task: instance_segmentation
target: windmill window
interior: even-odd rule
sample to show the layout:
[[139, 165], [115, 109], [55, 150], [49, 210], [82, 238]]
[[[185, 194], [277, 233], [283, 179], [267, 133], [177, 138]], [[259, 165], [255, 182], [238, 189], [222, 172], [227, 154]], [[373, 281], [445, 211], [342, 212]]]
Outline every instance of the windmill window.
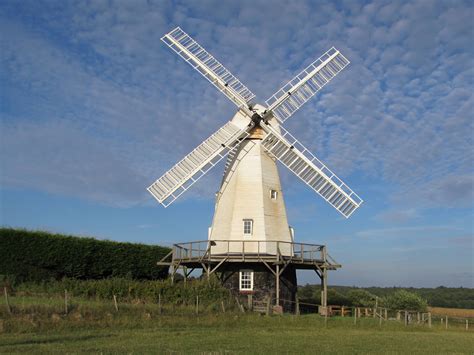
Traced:
[[244, 219], [243, 222], [243, 234], [246, 235], [252, 235], [253, 233], [253, 220], [251, 219]]
[[270, 197], [272, 200], [276, 200], [278, 196], [278, 191], [271, 189], [270, 192]]
[[242, 291], [252, 291], [253, 289], [254, 274], [252, 270], [241, 270], [239, 273], [239, 290]]

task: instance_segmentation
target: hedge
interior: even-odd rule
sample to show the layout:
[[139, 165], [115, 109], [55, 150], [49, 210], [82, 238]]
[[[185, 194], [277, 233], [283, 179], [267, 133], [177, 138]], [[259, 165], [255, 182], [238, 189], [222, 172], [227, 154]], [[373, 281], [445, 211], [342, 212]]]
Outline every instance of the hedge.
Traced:
[[178, 304], [195, 304], [197, 295], [201, 301], [210, 303], [222, 300], [227, 300], [231, 297], [229, 290], [223, 287], [215, 275], [209, 279], [205, 278], [199, 279], [188, 279], [187, 282], [176, 282], [172, 284], [169, 279], [165, 280], [134, 280], [123, 278], [111, 278], [100, 280], [81, 280], [65, 278], [61, 280], [55, 280], [40, 282], [26, 282], [19, 284], [10, 291], [13, 295], [36, 295], [63, 296], [66, 289], [71, 297], [78, 297], [90, 299], [98, 299], [111, 300], [115, 294], [121, 300], [132, 302], [134, 300], [143, 300], [151, 302], [158, 302], [160, 295], [162, 300], [167, 303]]
[[65, 277], [76, 279], [100, 279], [112, 277], [123, 277], [133, 279], [164, 279], [168, 273], [167, 268], [155, 266], [157, 262], [171, 250], [166, 247], [98, 240], [91, 238], [69, 236], [39, 231], [32, 231], [8, 228], [0, 228], [0, 275], [16, 282], [33, 281], [40, 281], [54, 279], [58, 280]]

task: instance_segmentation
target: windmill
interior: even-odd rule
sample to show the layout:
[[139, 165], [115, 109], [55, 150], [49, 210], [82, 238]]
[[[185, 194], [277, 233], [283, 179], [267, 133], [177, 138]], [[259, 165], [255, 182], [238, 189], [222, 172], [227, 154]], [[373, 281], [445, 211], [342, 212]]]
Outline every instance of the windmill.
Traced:
[[[334, 269], [341, 266], [330, 262], [325, 246], [294, 243], [294, 231], [289, 226], [276, 161], [280, 162], [346, 218], [350, 217], [362, 203], [362, 199], [281, 125], [350, 63], [334, 46], [309, 65], [267, 100], [264, 105], [254, 102], [255, 95], [227, 69], [178, 26], [162, 37], [162, 41], [194, 68], [237, 106], [237, 111], [231, 120], [221, 127], [152, 184], [148, 190], [158, 202], [167, 207], [219, 162], [227, 156], [223, 178], [216, 197], [213, 221], [206, 241], [175, 244], [173, 251], [159, 264], [172, 266], [172, 275], [182, 266], [186, 277], [189, 269], [202, 268], [209, 275], [218, 271], [223, 282], [233, 289], [253, 297], [274, 286], [276, 303], [280, 306], [280, 295], [283, 290], [286, 298], [294, 299], [296, 284], [296, 269], [313, 268], [320, 277], [325, 290], [328, 269]], [[287, 286], [280, 288], [280, 280]], [[326, 302], [323, 294], [323, 307]]]

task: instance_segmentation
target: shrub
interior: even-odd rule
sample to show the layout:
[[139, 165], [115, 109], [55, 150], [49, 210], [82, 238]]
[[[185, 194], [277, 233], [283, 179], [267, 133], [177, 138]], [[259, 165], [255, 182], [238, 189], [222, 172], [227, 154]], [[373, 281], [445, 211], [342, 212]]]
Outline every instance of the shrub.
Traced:
[[198, 295], [202, 302], [209, 303], [228, 298], [230, 293], [228, 289], [224, 288], [216, 277], [212, 276], [209, 281], [207, 278], [188, 280], [186, 284], [183, 282], [176, 282], [172, 285], [169, 279], [163, 280], [135, 280], [124, 278], [111, 278], [99, 280], [81, 280], [73, 279], [53, 280], [41, 282], [27, 282], [17, 285], [13, 291], [17, 293], [32, 294], [63, 295], [65, 289], [73, 297], [79, 297], [95, 299], [104, 299], [111, 300], [115, 294], [121, 300], [132, 301], [138, 299], [154, 302], [158, 301], [159, 296], [168, 303], [179, 304], [194, 304]]
[[374, 307], [375, 305], [376, 296], [365, 290], [359, 289], [355, 289], [348, 292], [347, 297], [351, 302], [351, 304], [355, 306], [366, 307]]
[[99, 279], [113, 277], [126, 277], [134, 279], [158, 279], [167, 277], [167, 268], [156, 266], [156, 262], [168, 253], [171, 249], [158, 246], [107, 241], [102, 241], [94, 239], [61, 235], [44, 232], [5, 228], [0, 228], [0, 275], [16, 282], [69, 278], [82, 279]]
[[393, 294], [386, 297], [384, 302], [387, 308], [401, 310], [426, 311], [428, 305], [426, 300], [419, 296], [418, 294], [406, 291], [407, 290], [399, 290]]

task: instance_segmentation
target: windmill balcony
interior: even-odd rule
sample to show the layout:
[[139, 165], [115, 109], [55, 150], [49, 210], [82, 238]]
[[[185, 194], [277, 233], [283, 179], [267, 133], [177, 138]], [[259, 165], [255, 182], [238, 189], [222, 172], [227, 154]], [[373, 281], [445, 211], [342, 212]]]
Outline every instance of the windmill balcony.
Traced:
[[204, 264], [218, 265], [222, 263], [260, 263], [264, 262], [274, 264], [293, 264], [299, 269], [313, 269], [318, 266], [327, 268], [329, 270], [334, 270], [341, 267], [326, 251], [326, 247], [322, 245], [281, 241], [257, 240], [205, 240], [201, 241], [194, 241], [174, 244], [171, 252], [157, 264], [160, 265], [179, 265], [194, 268], [199, 268]]

